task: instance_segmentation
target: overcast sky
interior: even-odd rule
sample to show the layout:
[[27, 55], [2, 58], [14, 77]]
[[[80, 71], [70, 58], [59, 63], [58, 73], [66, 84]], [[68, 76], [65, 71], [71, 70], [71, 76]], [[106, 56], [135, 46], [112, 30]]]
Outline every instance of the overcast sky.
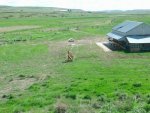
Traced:
[[39, 6], [50, 7], [54, 7], [71, 8], [80, 9], [93, 11], [100, 10], [124, 10], [141, 9], [150, 9], [150, 0], [0, 0], [0, 5], [18, 6]]

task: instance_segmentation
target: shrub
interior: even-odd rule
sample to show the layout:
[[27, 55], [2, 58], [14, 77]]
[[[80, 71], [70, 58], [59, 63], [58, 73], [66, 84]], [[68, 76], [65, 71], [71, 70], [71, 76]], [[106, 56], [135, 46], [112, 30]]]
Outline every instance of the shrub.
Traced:
[[47, 83], [42, 83], [41, 86], [46, 87], [48, 86]]
[[26, 112], [24, 111], [26, 110], [21, 107], [17, 107], [19, 108], [15, 108], [13, 111], [13, 113], [21, 113]]
[[121, 94], [119, 94], [118, 97], [119, 100], [125, 100], [127, 98], [127, 94], [123, 93]]
[[2, 98], [13, 99], [15, 97], [11, 94], [7, 94], [9, 95], [3, 95]]
[[145, 112], [150, 112], [150, 104], [146, 104], [144, 107], [144, 109], [147, 111]]
[[135, 83], [131, 86], [136, 87], [141, 87], [143, 85], [140, 83]]
[[9, 82], [13, 81], [13, 78], [12, 78], [8, 80], [10, 81]]
[[87, 99], [91, 100], [91, 97], [89, 95], [85, 95], [83, 98], [83, 99]]
[[18, 76], [21, 78], [25, 77], [25, 75], [22, 75], [22, 74]]
[[105, 102], [107, 99], [108, 98], [104, 95], [102, 95], [98, 97], [97, 101], [101, 102]]
[[40, 86], [36, 83], [35, 83], [28, 88], [28, 89], [32, 91], [36, 91], [40, 89]]
[[102, 107], [97, 103], [95, 103], [91, 106], [96, 109], [98, 109]]
[[3, 95], [2, 98], [7, 98], [7, 95]]
[[150, 104], [150, 99], [147, 99], [147, 104]]
[[117, 107], [118, 111], [122, 112], [120, 113], [124, 112], [127, 113], [125, 112], [131, 111], [133, 107], [133, 103], [130, 101], [127, 101], [123, 102], [119, 102], [117, 103]]
[[150, 95], [148, 93], [147, 98], [147, 104], [150, 104]]
[[100, 78], [100, 80], [104, 80], [104, 78]]
[[67, 105], [62, 103], [59, 103], [57, 106], [56, 104], [55, 113], [66, 113], [67, 109]]
[[126, 82], [122, 82], [120, 85], [122, 86], [127, 85], [129, 84]]
[[76, 95], [74, 94], [68, 94], [64, 97], [69, 98], [70, 98], [74, 100], [76, 99]]
[[24, 79], [25, 77], [25, 75], [22, 75], [22, 74], [18, 76], [20, 79]]
[[136, 102], [140, 102], [142, 98], [143, 97], [139, 94], [135, 94], [135, 98]]
[[13, 99], [15, 97], [11, 94], [10, 93], [7, 97], [7, 99]]
[[148, 93], [147, 98], [150, 98], [150, 94], [149, 95]]
[[85, 91], [89, 91], [89, 89], [85, 88], [86, 89], [82, 89]]

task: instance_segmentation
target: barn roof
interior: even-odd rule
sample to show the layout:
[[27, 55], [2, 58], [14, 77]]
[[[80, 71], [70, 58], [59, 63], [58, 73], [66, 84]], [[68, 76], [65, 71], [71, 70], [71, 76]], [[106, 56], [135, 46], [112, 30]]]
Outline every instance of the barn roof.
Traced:
[[129, 43], [150, 43], [150, 36], [128, 36], [127, 39]]
[[130, 43], [150, 43], [150, 25], [146, 24], [142, 22], [130, 21], [126, 21], [112, 28], [112, 32], [111, 32], [106, 35], [110, 38], [109, 41], [111, 38], [119, 41], [126, 41], [126, 40]]
[[111, 32], [107, 34], [107, 36], [112, 37], [117, 40], [120, 40], [125, 36], [119, 35]]
[[142, 24], [144, 23], [142, 22], [130, 21], [126, 21], [112, 28], [113, 30], [125, 33], [133, 29]]

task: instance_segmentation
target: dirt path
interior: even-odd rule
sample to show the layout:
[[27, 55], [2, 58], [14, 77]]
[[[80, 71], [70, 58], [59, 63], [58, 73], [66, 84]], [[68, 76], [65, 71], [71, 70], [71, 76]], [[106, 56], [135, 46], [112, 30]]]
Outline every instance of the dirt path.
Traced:
[[77, 33], [81, 33], [89, 35], [96, 35], [93, 33], [91, 33], [84, 31], [77, 30], [76, 28], [73, 28], [69, 30]]
[[102, 48], [105, 52], [111, 52], [111, 50], [103, 44], [106, 42], [96, 42], [96, 46], [97, 45]]
[[28, 25], [30, 26], [16, 26], [4, 27], [0, 27], [0, 33], [5, 32], [7, 32], [19, 30], [23, 30], [30, 29], [39, 28], [41, 26], [32, 26]]

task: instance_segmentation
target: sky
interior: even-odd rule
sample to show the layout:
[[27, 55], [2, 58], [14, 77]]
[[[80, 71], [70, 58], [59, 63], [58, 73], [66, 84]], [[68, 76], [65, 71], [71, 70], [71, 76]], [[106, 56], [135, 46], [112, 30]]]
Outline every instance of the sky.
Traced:
[[125, 10], [142, 9], [150, 9], [150, 0], [0, 0], [0, 5], [17, 6], [34, 6], [51, 7], [58, 7], [65, 8], [78, 9], [82, 9], [88, 11], [92, 11], [109, 10]]

